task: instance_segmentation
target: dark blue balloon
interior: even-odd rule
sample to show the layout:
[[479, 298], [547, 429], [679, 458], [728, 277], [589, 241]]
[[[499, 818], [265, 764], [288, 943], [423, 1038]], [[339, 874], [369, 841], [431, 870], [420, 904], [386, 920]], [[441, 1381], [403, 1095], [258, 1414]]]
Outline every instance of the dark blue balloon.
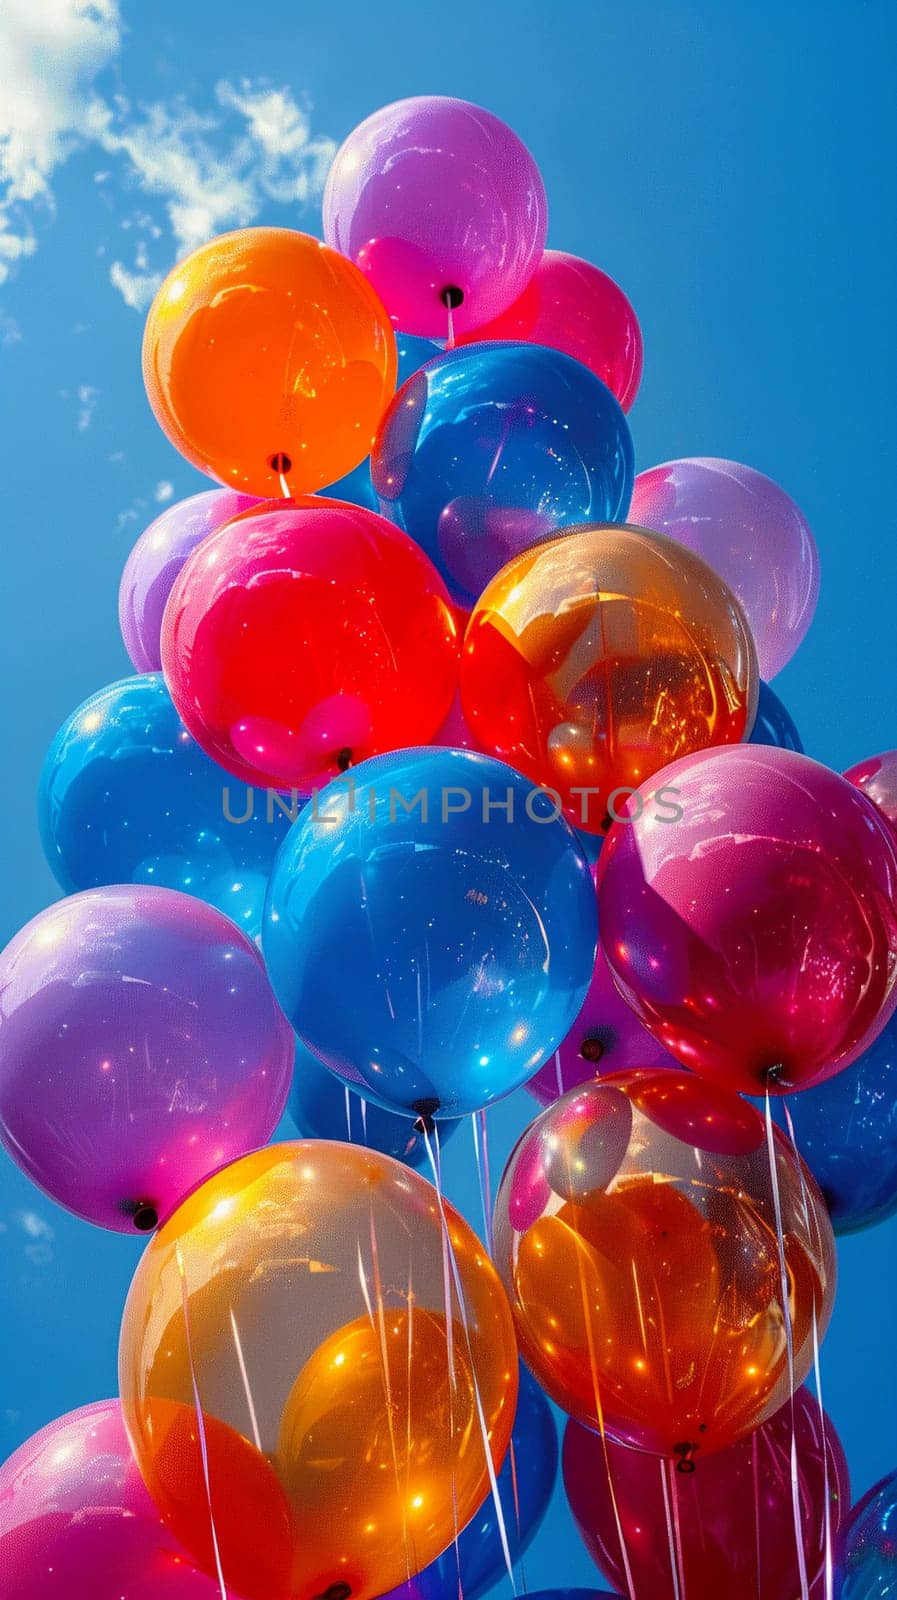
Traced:
[[757, 715], [748, 742], [757, 745], [766, 745], [803, 753], [803, 747], [797, 727], [781, 700], [765, 681], [760, 681]]
[[627, 421], [615, 397], [592, 371], [561, 352], [534, 344], [498, 342], [465, 346], [433, 358], [398, 392], [384, 418], [372, 454], [371, 474], [382, 512], [411, 535], [433, 559], [457, 601], [470, 606], [496, 572], [520, 551], [560, 529], [579, 523], [624, 520], [633, 486], [633, 448]]
[[508, 766], [473, 752], [434, 747], [401, 751], [369, 760], [329, 785], [292, 828], [278, 855], [266, 900], [263, 947], [275, 993], [303, 1043], [334, 1072], [384, 1107], [458, 1116], [485, 1106], [525, 1082], [564, 1038], [581, 1007], [593, 970], [597, 931], [596, 895], [586, 858], [551, 797]]
[[836, 1600], [897, 1600], [897, 1470], [878, 1484], [853, 1508], [838, 1534], [835, 1585]]
[[[370, 457], [366, 457], [352, 472], [320, 492], [327, 497], [343, 500], [376, 511], [380, 508], [371, 482]], [[397, 387], [401, 387], [424, 363], [440, 352], [441, 347], [434, 341], [409, 334], [398, 333], [396, 339], [398, 360]]]
[[130, 677], [105, 687], [80, 706], [60, 728], [44, 761], [38, 799], [39, 823], [46, 859], [66, 893], [117, 883], [150, 883], [191, 893], [224, 911], [251, 937], [259, 932], [267, 880], [278, 848], [298, 810], [298, 804], [248, 789], [231, 777], [202, 751], [182, 725], [159, 673]]
[[[378, 1151], [415, 1167], [424, 1166], [429, 1176], [429, 1161], [425, 1140], [414, 1116], [397, 1114], [365, 1100], [318, 1061], [304, 1046], [297, 1042], [294, 1070], [288, 1108], [293, 1121], [302, 1136], [352, 1143]], [[441, 1121], [439, 1128], [440, 1147], [457, 1130], [458, 1121]]]

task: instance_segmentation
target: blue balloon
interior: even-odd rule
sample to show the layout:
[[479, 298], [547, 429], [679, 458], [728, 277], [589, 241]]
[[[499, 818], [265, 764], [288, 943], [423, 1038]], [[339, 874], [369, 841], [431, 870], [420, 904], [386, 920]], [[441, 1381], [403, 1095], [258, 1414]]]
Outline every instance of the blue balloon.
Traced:
[[[326, 497], [338, 499], [375, 511], [379, 511], [379, 503], [371, 482], [370, 457], [366, 457], [352, 472], [320, 492]], [[398, 333], [396, 339], [398, 360], [397, 387], [401, 387], [424, 363], [440, 352], [441, 346], [434, 341], [409, 334]]]
[[[424, 1166], [429, 1173], [429, 1160], [425, 1140], [417, 1119], [386, 1110], [365, 1100], [346, 1083], [339, 1080], [297, 1041], [294, 1070], [288, 1108], [293, 1121], [302, 1136], [350, 1143], [376, 1150], [414, 1167]], [[440, 1147], [456, 1130], [460, 1123], [451, 1120], [439, 1122]]]
[[399, 751], [364, 762], [321, 792], [290, 831], [277, 857], [266, 900], [262, 945], [277, 997], [302, 1042], [336, 1074], [385, 1108], [454, 1117], [484, 1107], [526, 1081], [564, 1038], [580, 1008], [592, 975], [597, 935], [596, 897], [586, 858], [551, 796], [499, 761], [471, 752], [434, 747]]
[[47, 861], [65, 893], [117, 883], [149, 883], [190, 893], [224, 911], [252, 938], [259, 932], [267, 880], [278, 849], [298, 811], [298, 804], [240, 785], [202, 751], [181, 723], [160, 674], [145, 674], [120, 680], [95, 693], [62, 724], [46, 756], [41, 775], [38, 804], [40, 832]]
[[372, 457], [371, 474], [382, 512], [418, 542], [438, 567], [456, 600], [470, 606], [496, 572], [519, 551], [565, 527], [581, 523], [623, 521], [629, 506], [633, 483], [633, 447], [626, 418], [612, 393], [591, 370], [559, 351], [527, 343], [494, 342], [461, 347], [431, 359], [396, 395], [382, 422]]
[[748, 742], [757, 745], [766, 745], [803, 753], [803, 747], [797, 727], [783, 703], [767, 683], [760, 680], [757, 714]]
[[852, 1510], [838, 1534], [835, 1585], [836, 1600], [894, 1600], [897, 1595], [897, 1470], [874, 1487]]

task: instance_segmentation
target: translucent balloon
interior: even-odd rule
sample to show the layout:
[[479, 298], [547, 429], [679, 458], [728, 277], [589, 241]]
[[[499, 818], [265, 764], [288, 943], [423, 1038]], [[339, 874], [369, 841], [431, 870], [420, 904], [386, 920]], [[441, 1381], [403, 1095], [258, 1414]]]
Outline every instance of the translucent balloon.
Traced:
[[[593, 526], [574, 529], [517, 557], [490, 583], [474, 609], [464, 640], [460, 681], [462, 706], [478, 745], [557, 793], [569, 820], [589, 833], [600, 833], [623, 812], [630, 793], [677, 756], [711, 745], [741, 740], [752, 726], [757, 694], [756, 655], [742, 612], [730, 591], [703, 562], [658, 536], [630, 527]], [[664, 824], [675, 819], [675, 800], [659, 797]]]
[[[430, 1176], [429, 1158], [422, 1125], [413, 1115], [400, 1115], [368, 1102], [324, 1066], [298, 1042], [289, 1101], [290, 1115], [300, 1135], [311, 1138], [334, 1139], [377, 1151], [418, 1168], [425, 1165]], [[457, 1121], [447, 1120], [440, 1125], [440, 1146], [444, 1145], [460, 1125]]]
[[702, 557], [726, 581], [742, 603], [756, 643], [761, 677], [772, 679], [792, 657], [807, 632], [815, 612], [819, 589], [819, 563], [816, 542], [799, 508], [781, 488], [763, 474], [738, 463], [712, 458], [695, 458], [670, 462], [637, 475], [630, 510], [630, 521], [672, 537]]
[[[774, 1198], [763, 1119], [749, 1103], [682, 1070], [620, 1072], [572, 1091], [542, 1113], [519, 1140], [502, 1178], [495, 1211], [495, 1260], [511, 1298], [523, 1358], [552, 1399], [585, 1425], [604, 1429], [616, 1439], [693, 1467], [695, 1459], [744, 1437], [781, 1407], [790, 1394]], [[794, 1352], [795, 1383], [803, 1382], [813, 1364], [814, 1307], [820, 1338], [831, 1314], [835, 1283], [834, 1239], [823, 1201], [788, 1140], [774, 1130]]]
[[609, 388], [626, 412], [634, 402], [642, 375], [643, 355], [642, 335], [633, 307], [613, 279], [586, 261], [563, 252], [546, 249], [533, 276], [520, 298], [496, 319], [462, 336], [461, 342], [503, 340], [524, 341], [558, 349], [590, 368]]
[[[350, 473], [329, 486], [324, 492], [330, 498], [346, 501], [374, 511], [380, 508], [371, 480], [369, 456]], [[437, 342], [398, 332], [396, 339], [398, 362], [397, 386], [401, 387], [425, 362], [441, 352]]]
[[151, 883], [198, 896], [228, 914], [251, 938], [259, 934], [267, 881], [278, 848], [301, 807], [300, 798], [246, 790], [211, 760], [188, 734], [158, 673], [121, 680], [95, 693], [64, 722], [45, 757], [39, 792], [38, 815], [45, 856], [64, 892], [129, 882]]
[[852, 767], [844, 775], [846, 779], [864, 792], [893, 827], [897, 830], [897, 751], [890, 751], [876, 756], [872, 756]]
[[[669, 1466], [570, 1421], [565, 1432], [563, 1455], [564, 1482], [573, 1514], [587, 1550], [604, 1575], [625, 1591], [627, 1562], [637, 1600], [668, 1600], [677, 1590], [700, 1598], [722, 1596], [732, 1600], [796, 1600], [801, 1592], [791, 1486], [792, 1410], [789, 1402], [750, 1437], [719, 1452], [690, 1475], [669, 1472]], [[826, 1493], [831, 1531], [836, 1531], [850, 1504], [849, 1476], [843, 1448], [828, 1418], [823, 1429], [817, 1399], [804, 1388], [795, 1394], [793, 1424], [806, 1577], [816, 1600], [822, 1600], [826, 1551]], [[673, 1556], [665, 1536], [667, 1498], [675, 1511]], [[622, 1528], [625, 1560], [616, 1520]]]
[[207, 491], [171, 505], [147, 527], [134, 546], [124, 568], [119, 591], [119, 622], [125, 647], [137, 673], [154, 672], [161, 669], [160, 638], [164, 609], [175, 580], [186, 559], [203, 539], [237, 515], [258, 503], [253, 497], [224, 489]]
[[223, 1170], [192, 1194], [150, 1244], [137, 1269], [125, 1308], [120, 1347], [121, 1400], [138, 1464], [154, 1498], [173, 1529], [206, 1569], [214, 1568], [213, 1528], [225, 1581], [247, 1600], [370, 1600], [428, 1564], [453, 1538], [453, 1515], [466, 1522], [489, 1490], [484, 1431], [497, 1469], [509, 1442], [517, 1391], [517, 1357], [510, 1313], [492, 1264], [463, 1217], [446, 1205], [447, 1228], [459, 1277], [446, 1291], [441, 1211], [431, 1184], [386, 1156], [338, 1143], [299, 1142], [262, 1150]]
[[[697, 753], [669, 766], [640, 791], [639, 814], [613, 826], [603, 848], [597, 874], [602, 944], [616, 983], [651, 1031], [680, 1061], [745, 1093], [781, 1092], [808, 1087], [833, 1075], [872, 1043], [897, 1004], [897, 856], [893, 834], [869, 800], [840, 776], [794, 751], [743, 745]], [[674, 792], [680, 814], [672, 823], [659, 813], [658, 796]]]
[[853, 1509], [839, 1539], [835, 1586], [836, 1600], [893, 1600], [897, 1588], [897, 1471], [876, 1484]]
[[749, 740], [751, 744], [772, 746], [803, 753], [803, 746], [796, 726], [785, 706], [769, 685], [760, 681], [757, 712]]
[[404, 751], [364, 765], [324, 791], [291, 831], [278, 856], [266, 903], [263, 946], [274, 990], [303, 1043], [353, 1088], [388, 1108], [452, 1118], [482, 1108], [524, 1083], [567, 1032], [583, 1001], [592, 969], [596, 937], [595, 895], [586, 860], [552, 801], [512, 770], [471, 752], [434, 748]]
[[160, 287], [148, 315], [143, 344], [143, 374], [150, 405], [164, 433], [191, 464], [234, 489], [263, 497], [280, 492], [282, 479], [294, 495], [318, 489], [351, 471], [369, 452], [378, 421], [394, 389], [396, 370], [395, 342], [386, 312], [372, 287], [350, 262], [312, 237], [288, 229], [252, 228], [215, 237], [178, 264]]
[[452, 307], [456, 331], [473, 328], [503, 311], [523, 291], [543, 253], [547, 227], [547, 203], [541, 177], [532, 156], [513, 131], [491, 113], [461, 100], [438, 96], [417, 96], [382, 107], [353, 130], [338, 152], [329, 173], [324, 199], [324, 229], [327, 242], [355, 262], [376, 288], [396, 326], [416, 334], [445, 337], [448, 306]]
[[71, 1412], [36, 1433], [0, 1467], [0, 1561], [4, 1600], [222, 1600], [219, 1584], [194, 1566], [155, 1507], [133, 1459], [117, 1401], [105, 1401]]
[[0, 955], [0, 1138], [14, 1162], [51, 1197], [80, 1217], [117, 1231], [150, 1230], [208, 1173], [270, 1138], [285, 1106], [293, 1058], [292, 1035], [274, 999], [258, 950], [225, 916], [200, 901], [165, 888], [118, 886], [87, 891], [49, 907], [25, 926]]
[[162, 644], [163, 668], [172, 699], [189, 730], [211, 757], [246, 783], [305, 792], [372, 754], [429, 740], [446, 716], [456, 688], [458, 644], [455, 621], [440, 577], [413, 542], [376, 514], [333, 501], [310, 499], [234, 521], [204, 542], [183, 567], [166, 608]]
[[372, 479], [383, 512], [419, 542], [441, 572], [455, 599], [470, 607], [493, 576], [514, 556], [558, 530], [586, 521], [615, 522], [625, 517], [632, 488], [633, 450], [628, 424], [614, 396], [587, 368], [560, 352], [525, 343], [495, 343], [450, 350], [430, 362], [398, 392], [382, 422], [372, 453]]

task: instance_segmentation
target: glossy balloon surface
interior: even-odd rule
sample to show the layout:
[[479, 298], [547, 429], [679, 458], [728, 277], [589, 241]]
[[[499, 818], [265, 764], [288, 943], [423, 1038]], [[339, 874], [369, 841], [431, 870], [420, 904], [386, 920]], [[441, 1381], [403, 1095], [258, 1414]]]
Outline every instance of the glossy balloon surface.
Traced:
[[882, 754], [868, 758], [852, 767], [844, 774], [847, 780], [863, 791], [897, 830], [897, 751], [889, 751]]
[[803, 753], [803, 747], [798, 730], [790, 714], [778, 696], [767, 683], [761, 681], [759, 685], [757, 712], [749, 740], [751, 744], [772, 746]]
[[574, 529], [515, 558], [492, 581], [478, 600], [465, 635], [460, 679], [462, 706], [478, 745], [558, 793], [568, 820], [592, 834], [605, 831], [609, 818], [624, 811], [627, 794], [680, 755], [709, 745], [740, 741], [752, 726], [757, 694], [756, 655], [741, 610], [728, 589], [703, 562], [655, 535], [630, 527], [598, 526]]
[[477, 1393], [496, 1468], [508, 1446], [517, 1394], [517, 1359], [510, 1311], [491, 1262], [460, 1214], [445, 1207], [458, 1275], [447, 1324], [440, 1210], [434, 1189], [417, 1174], [384, 1156], [343, 1144], [308, 1141], [272, 1147], [236, 1162], [195, 1191], [151, 1242], [138, 1267], [125, 1309], [120, 1348], [122, 1402], [138, 1465], [172, 1528], [207, 1569], [214, 1559], [193, 1385], [200, 1394], [213, 1516], [225, 1579], [247, 1600], [312, 1600], [327, 1593], [370, 1600], [426, 1565], [452, 1540], [453, 1501], [463, 1524], [483, 1500], [489, 1485]]
[[835, 1600], [893, 1600], [897, 1592], [897, 1471], [873, 1487], [851, 1512], [838, 1543], [835, 1588]]
[[[774, 1199], [763, 1118], [746, 1101], [681, 1070], [621, 1072], [572, 1091], [542, 1113], [519, 1140], [502, 1178], [495, 1211], [495, 1259], [511, 1298], [522, 1355], [551, 1398], [587, 1427], [603, 1427], [617, 1440], [689, 1465], [745, 1436], [776, 1411], [789, 1395]], [[834, 1238], [821, 1196], [787, 1140], [774, 1130], [794, 1344], [795, 1382], [803, 1382], [812, 1366], [814, 1304], [821, 1338], [831, 1314], [835, 1282]]]
[[612, 522], [624, 519], [632, 490], [633, 450], [629, 427], [616, 399], [596, 376], [567, 355], [537, 345], [499, 342], [450, 350], [430, 361], [398, 392], [385, 415], [372, 451], [372, 479], [383, 512], [418, 542], [440, 570], [456, 600], [471, 606], [490, 579], [516, 554], [565, 527], [587, 521]]
[[162, 888], [140, 885], [92, 889], [50, 906], [24, 927], [0, 955], [0, 1140], [23, 1171], [57, 1202], [90, 1221], [117, 1231], [148, 1230], [210, 1172], [270, 1138], [285, 1105], [292, 1064], [292, 1035], [274, 999], [258, 950], [224, 915], [195, 898]]
[[[643, 788], [641, 815], [614, 825], [603, 847], [597, 876], [602, 945], [618, 985], [650, 1029], [685, 1064], [748, 1094], [808, 1087], [832, 1075], [870, 1045], [897, 1004], [897, 860], [893, 835], [870, 801], [841, 777], [800, 754], [771, 747], [745, 745], [702, 752], [673, 764]], [[674, 791], [681, 814], [676, 821], [658, 820], [657, 786]]]
[[333, 501], [311, 499], [232, 522], [204, 543], [182, 569], [166, 609], [162, 641], [163, 669], [172, 698], [188, 729], [212, 758], [249, 784], [309, 792], [348, 766], [379, 752], [429, 740], [446, 716], [457, 684], [457, 629], [441, 579], [413, 541], [376, 514]]
[[[322, 492], [329, 498], [341, 500], [375, 511], [379, 511], [379, 502], [371, 481], [370, 458], [366, 457], [352, 472], [330, 485]], [[397, 332], [396, 343], [398, 360], [397, 375], [397, 387], [401, 387], [424, 363], [440, 353], [441, 347], [435, 341]]]
[[293, 495], [319, 489], [350, 471], [367, 456], [380, 416], [393, 391], [396, 373], [395, 341], [385, 309], [364, 276], [344, 257], [307, 235], [286, 229], [251, 228], [218, 236], [178, 263], [160, 287], [147, 318], [143, 347], [144, 382], [155, 417], [173, 444], [191, 464], [238, 491], [261, 496], [279, 493], [283, 477]]
[[441, 96], [416, 96], [382, 107], [353, 130], [338, 152], [329, 173], [324, 199], [324, 229], [327, 242], [355, 262], [376, 288], [396, 326], [419, 335], [446, 337], [447, 325], [446, 290], [453, 289], [454, 325], [460, 333], [500, 313], [521, 294], [542, 256], [547, 228], [547, 202], [538, 167], [516, 134], [494, 115], [465, 101]]
[[[288, 1108], [299, 1134], [307, 1138], [339, 1140], [377, 1151], [416, 1168], [423, 1168], [427, 1177], [432, 1176], [426, 1141], [418, 1120], [414, 1115], [400, 1115], [368, 1102], [324, 1066], [298, 1042]], [[439, 1126], [440, 1148], [456, 1132], [460, 1124], [448, 1119]]]

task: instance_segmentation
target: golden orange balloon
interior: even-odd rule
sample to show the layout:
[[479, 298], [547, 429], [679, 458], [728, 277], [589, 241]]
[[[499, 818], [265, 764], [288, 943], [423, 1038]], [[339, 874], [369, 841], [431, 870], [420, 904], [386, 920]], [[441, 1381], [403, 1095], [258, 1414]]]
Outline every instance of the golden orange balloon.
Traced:
[[612, 525], [590, 525], [567, 530], [558, 538], [529, 548], [509, 562], [488, 585], [472, 614], [465, 636], [460, 685], [463, 709], [479, 746], [556, 792], [570, 822], [592, 833], [601, 833], [610, 819], [624, 811], [628, 792], [675, 758], [713, 744], [739, 742], [751, 728], [756, 710], [758, 674], [756, 650], [741, 606], [724, 582], [696, 555], [673, 541], [641, 529]]
[[229, 487], [260, 496], [281, 495], [284, 481], [293, 495], [316, 490], [347, 474], [368, 455], [379, 420], [395, 389], [397, 350], [388, 315], [368, 280], [351, 262], [310, 236], [287, 229], [251, 228], [217, 237], [177, 265], [159, 289], [148, 315], [143, 344], [143, 375], [150, 403], [161, 427], [186, 460]]
[[189, 1197], [149, 1244], [129, 1291], [120, 1343], [120, 1385], [125, 1418], [140, 1469], [161, 1511], [199, 1562], [214, 1573], [216, 1541], [225, 1581], [246, 1600], [370, 1600], [414, 1575], [446, 1548], [489, 1491], [488, 1467], [477, 1405], [479, 1395], [495, 1467], [507, 1449], [516, 1401], [517, 1357], [511, 1312], [494, 1267], [467, 1223], [447, 1205], [448, 1228], [463, 1294], [463, 1308], [454, 1289], [446, 1319], [442, 1227], [437, 1194], [422, 1177], [383, 1155], [348, 1145], [308, 1141], [265, 1148], [225, 1168]]
[[[780, 1407], [790, 1392], [775, 1206], [763, 1118], [748, 1102], [683, 1070], [622, 1071], [564, 1095], [532, 1124], [516, 1147], [503, 1178], [496, 1206], [495, 1257], [512, 1299], [522, 1352], [541, 1384], [571, 1416], [624, 1442], [693, 1465], [696, 1458], [745, 1436]], [[830, 1317], [835, 1285], [834, 1237], [822, 1197], [787, 1138], [774, 1129], [796, 1384], [803, 1383], [812, 1365], [814, 1304], [820, 1339]]]

